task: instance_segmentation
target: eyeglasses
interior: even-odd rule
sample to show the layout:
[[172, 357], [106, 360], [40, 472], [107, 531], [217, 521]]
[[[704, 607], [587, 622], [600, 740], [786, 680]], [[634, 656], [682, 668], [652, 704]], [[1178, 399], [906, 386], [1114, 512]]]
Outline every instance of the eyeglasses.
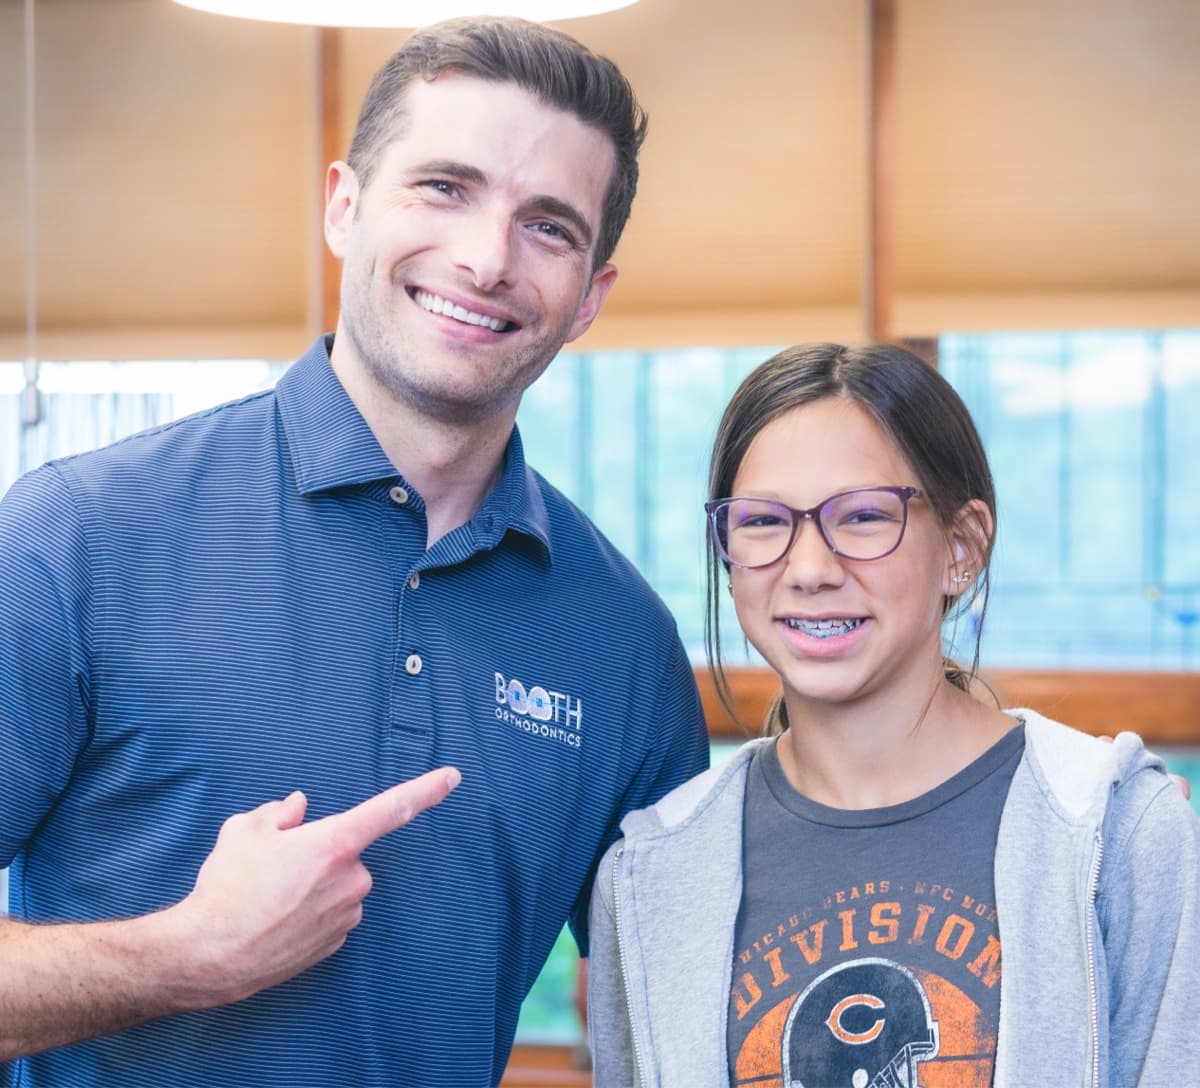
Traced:
[[705, 503], [711, 534], [721, 557], [734, 566], [753, 569], [771, 565], [789, 553], [801, 523], [807, 519], [814, 520], [827, 546], [836, 554], [848, 559], [864, 561], [882, 558], [896, 550], [902, 540], [907, 521], [909, 499], [922, 496], [921, 490], [910, 486], [861, 488], [833, 495], [810, 509], [798, 510], [770, 500], [751, 498], [726, 498]]

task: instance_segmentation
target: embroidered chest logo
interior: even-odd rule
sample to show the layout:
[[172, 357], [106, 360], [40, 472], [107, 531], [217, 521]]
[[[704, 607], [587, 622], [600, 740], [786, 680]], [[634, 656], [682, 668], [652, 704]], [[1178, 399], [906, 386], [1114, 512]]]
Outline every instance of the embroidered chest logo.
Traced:
[[528, 685], [517, 678], [506, 678], [501, 672], [495, 672], [495, 716], [498, 721], [511, 725], [529, 734], [577, 748], [582, 746], [582, 700], [540, 684]]

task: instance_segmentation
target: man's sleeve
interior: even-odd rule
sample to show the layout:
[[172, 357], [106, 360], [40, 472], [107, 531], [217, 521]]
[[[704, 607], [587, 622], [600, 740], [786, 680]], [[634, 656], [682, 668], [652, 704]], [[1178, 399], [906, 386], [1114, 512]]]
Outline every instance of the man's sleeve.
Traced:
[[91, 624], [92, 592], [86, 544], [76, 506], [60, 472], [50, 464], [18, 480], [0, 502], [0, 868], [10, 863], [65, 787], [88, 733], [89, 676], [88, 637]]

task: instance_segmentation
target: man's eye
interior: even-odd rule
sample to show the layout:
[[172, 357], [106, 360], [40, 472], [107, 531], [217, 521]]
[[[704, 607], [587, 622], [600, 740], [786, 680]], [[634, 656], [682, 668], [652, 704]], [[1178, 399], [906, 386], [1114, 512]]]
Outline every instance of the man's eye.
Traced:
[[431, 179], [421, 183], [422, 187], [427, 188], [439, 193], [449, 196], [457, 195], [459, 190], [457, 183], [443, 179]]
[[574, 238], [566, 230], [556, 223], [549, 221], [538, 221], [532, 225], [532, 229], [545, 237], [552, 239], [560, 239], [569, 244], [574, 244]]

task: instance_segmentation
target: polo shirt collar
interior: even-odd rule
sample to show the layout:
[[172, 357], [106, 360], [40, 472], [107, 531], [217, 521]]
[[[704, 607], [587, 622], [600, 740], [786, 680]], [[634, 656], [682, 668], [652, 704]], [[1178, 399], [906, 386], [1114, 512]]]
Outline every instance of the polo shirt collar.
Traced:
[[318, 339], [311, 349], [286, 372], [277, 386], [277, 398], [299, 492], [303, 495], [394, 477], [398, 474], [332, 369], [328, 352], [333, 339], [329, 336]]
[[549, 522], [541, 481], [524, 460], [523, 446], [518, 429], [515, 424], [506, 448], [504, 470], [501, 478], [491, 494], [485, 499], [475, 520], [481, 515], [494, 514], [501, 528], [518, 532], [539, 542], [548, 561], [552, 553]]
[[[399, 474], [333, 371], [329, 357], [332, 335], [318, 339], [309, 351], [288, 370], [278, 384], [276, 394], [299, 492], [308, 495], [338, 488], [395, 479]], [[551, 551], [549, 520], [540, 479], [526, 464], [520, 435], [515, 425], [506, 447], [504, 471], [495, 488], [484, 501], [472, 522], [479, 526], [492, 518], [493, 533], [482, 533], [494, 547], [510, 529], [538, 541], [549, 560]]]

